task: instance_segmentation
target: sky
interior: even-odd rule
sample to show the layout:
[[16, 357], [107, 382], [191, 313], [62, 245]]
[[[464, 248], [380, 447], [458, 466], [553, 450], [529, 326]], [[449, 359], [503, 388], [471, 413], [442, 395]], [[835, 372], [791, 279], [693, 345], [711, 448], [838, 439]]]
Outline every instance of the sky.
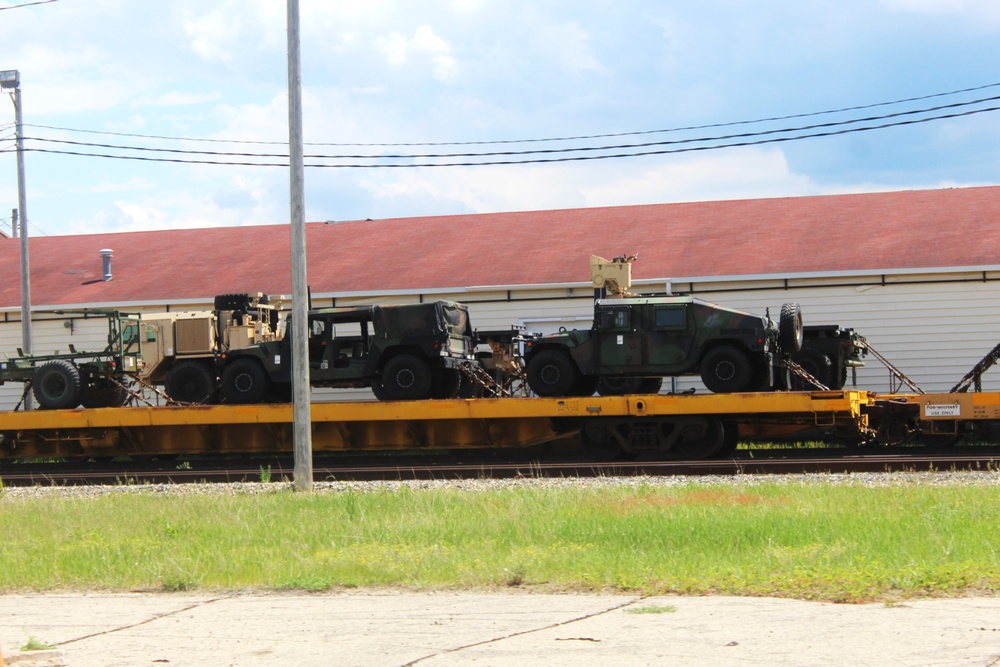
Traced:
[[[1000, 81], [1000, 2], [986, 0], [481, 0], [300, 0], [306, 221], [334, 221], [992, 185], [1000, 182]], [[0, 69], [20, 71], [29, 236], [289, 223], [286, 0], [0, 0]], [[14, 105], [0, 104], [0, 230], [8, 231], [17, 199]]]

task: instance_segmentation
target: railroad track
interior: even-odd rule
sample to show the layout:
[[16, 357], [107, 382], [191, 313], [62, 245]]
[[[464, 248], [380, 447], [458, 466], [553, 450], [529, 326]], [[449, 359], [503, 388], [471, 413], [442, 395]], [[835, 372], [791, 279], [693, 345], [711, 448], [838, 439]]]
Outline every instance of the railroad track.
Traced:
[[[314, 481], [370, 481], [557, 478], [736, 475], [976, 470], [1000, 469], [1000, 447], [990, 446], [888, 453], [880, 452], [849, 452], [822, 450], [748, 450], [731, 459], [696, 461], [646, 461], [599, 463], [571, 459], [556, 461], [520, 460], [469, 460], [416, 458], [391, 460], [376, 464], [347, 460], [321, 460], [314, 462]], [[5, 486], [100, 485], [274, 482], [294, 479], [294, 464], [289, 458], [262, 460], [246, 460], [120, 463], [93, 465], [67, 464], [0, 465], [0, 479]]]

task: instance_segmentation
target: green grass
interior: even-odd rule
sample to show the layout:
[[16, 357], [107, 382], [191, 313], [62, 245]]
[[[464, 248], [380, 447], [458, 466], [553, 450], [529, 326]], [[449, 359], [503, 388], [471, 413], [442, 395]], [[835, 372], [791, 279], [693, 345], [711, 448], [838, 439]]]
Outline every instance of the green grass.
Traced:
[[21, 651], [35, 651], [48, 650], [53, 648], [52, 646], [32, 636], [28, 638], [26, 644], [21, 647]]
[[753, 485], [621, 486], [471, 490], [409, 488], [300, 494], [284, 490], [262, 494], [159, 495], [152, 493], [114, 493], [84, 498], [61, 497], [23, 498], [0, 490], [0, 591], [74, 589], [119, 590], [277, 589], [324, 590], [345, 587], [467, 588], [482, 589], [521, 587], [550, 591], [624, 591], [645, 593], [765, 595], [847, 601], [999, 591], [1000, 579], [1000, 487], [895, 485], [882, 487], [776, 484]]

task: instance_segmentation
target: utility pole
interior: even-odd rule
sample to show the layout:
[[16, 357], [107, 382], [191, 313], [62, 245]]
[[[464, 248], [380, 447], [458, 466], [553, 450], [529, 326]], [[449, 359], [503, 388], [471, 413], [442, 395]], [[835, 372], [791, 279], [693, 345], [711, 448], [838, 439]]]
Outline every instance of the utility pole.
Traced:
[[[18, 192], [18, 202], [20, 225], [19, 231], [21, 256], [20, 261], [22, 341], [22, 351], [27, 355], [31, 355], [30, 275], [29, 266], [26, 195], [23, 138], [22, 109], [18, 70], [0, 71], [0, 87], [4, 90], [12, 89], [12, 97], [15, 109]], [[30, 393], [25, 396], [24, 409], [29, 410], [33, 408], [32, 399]]]
[[299, 492], [312, 490], [313, 475], [308, 350], [308, 308], [304, 203], [304, 168], [302, 116], [299, 6], [298, 0], [287, 0], [288, 82], [291, 232], [292, 300], [292, 351], [294, 486]]

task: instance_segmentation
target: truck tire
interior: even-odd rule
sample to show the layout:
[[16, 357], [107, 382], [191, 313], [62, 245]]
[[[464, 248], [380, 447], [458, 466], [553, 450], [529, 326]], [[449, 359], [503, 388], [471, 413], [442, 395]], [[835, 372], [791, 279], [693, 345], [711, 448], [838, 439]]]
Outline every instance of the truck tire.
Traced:
[[430, 398], [435, 399], [449, 399], [458, 397], [463, 380], [463, 372], [456, 368], [446, 368], [441, 371], [440, 380], [436, 380], [432, 385], [430, 392]]
[[389, 360], [384, 367], [382, 377], [382, 390], [388, 400], [419, 400], [427, 398], [431, 389], [432, 379], [431, 374], [426, 362], [422, 359], [412, 354], [401, 354]]
[[268, 391], [270, 382], [264, 369], [257, 360], [249, 358], [241, 358], [233, 361], [225, 368], [222, 378], [222, 389], [224, 398], [230, 403], [239, 404], [245, 404], [260, 403]]
[[602, 396], [624, 395], [631, 394], [658, 394], [662, 386], [662, 378], [658, 377], [652, 378], [647, 377], [635, 378], [611, 377], [602, 377], [598, 385], [597, 393]]
[[598, 384], [597, 393], [602, 396], [617, 396], [642, 393], [641, 388], [644, 378], [632, 377], [624, 377], [610, 376], [601, 378]]
[[41, 365], [36, 369], [33, 379], [33, 393], [41, 409], [67, 409], [76, 408], [80, 403], [82, 395], [81, 379], [79, 369], [68, 360], [52, 360]]
[[580, 379], [580, 375], [572, 359], [562, 351], [550, 349], [541, 351], [531, 357], [527, 365], [527, 375], [529, 388], [540, 397], [573, 395]]
[[122, 407], [129, 397], [128, 391], [122, 386], [106, 378], [101, 378], [96, 382], [82, 391], [81, 404], [84, 408]]
[[802, 349], [803, 339], [803, 329], [801, 309], [798, 303], [784, 303], [781, 308], [779, 323], [779, 340], [783, 354], [793, 354]]
[[644, 379], [643, 377], [639, 393], [644, 394], [659, 394], [661, 390], [663, 382], [663, 377], [649, 377]]
[[754, 370], [753, 365], [744, 351], [731, 345], [720, 345], [713, 348], [706, 353], [700, 365], [702, 381], [709, 390], [714, 393], [729, 393], [747, 391], [754, 378]]
[[201, 362], [193, 361], [180, 362], [169, 371], [165, 383], [165, 392], [172, 400], [185, 403], [207, 403], [216, 391], [216, 380], [214, 372]]
[[[806, 348], [793, 355], [791, 359], [827, 388], [835, 389], [835, 375], [832, 361], [826, 354], [814, 349]], [[819, 389], [810, 383], [792, 373], [790, 380], [790, 389], [796, 391], [809, 391]]]

